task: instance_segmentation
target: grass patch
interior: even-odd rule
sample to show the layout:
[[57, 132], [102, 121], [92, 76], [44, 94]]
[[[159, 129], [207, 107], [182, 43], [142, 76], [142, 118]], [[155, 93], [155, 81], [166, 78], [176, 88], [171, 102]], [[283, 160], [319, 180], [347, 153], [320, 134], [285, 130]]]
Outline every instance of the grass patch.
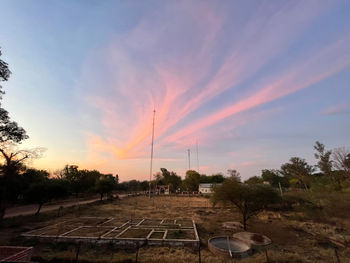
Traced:
[[122, 232], [123, 229], [116, 229], [112, 231], [111, 232], [104, 236], [104, 238], [116, 238], [117, 235]]
[[173, 219], [164, 219], [162, 223], [162, 225], [174, 225], [174, 221], [176, 220]]
[[158, 219], [160, 220], [156, 219], [158, 220], [149, 219], [145, 219], [140, 225], [140, 226], [144, 225], [142, 226], [156, 226], [160, 225], [160, 224], [162, 220]]
[[60, 224], [56, 225], [51, 228], [49, 228], [43, 231], [43, 235], [58, 236], [63, 234], [76, 228], [76, 226], [67, 225], [63, 224]]
[[127, 222], [126, 220], [114, 219], [110, 221], [107, 221], [107, 222], [100, 224], [103, 226], [109, 226], [120, 227], [126, 223]]
[[120, 236], [118, 237], [123, 238], [146, 238], [151, 231], [151, 229], [142, 229], [130, 228]]
[[78, 217], [80, 218], [75, 218], [68, 221], [66, 223], [71, 225], [84, 226], [84, 225], [95, 226], [100, 225], [108, 221], [110, 219], [106, 218], [90, 218]]
[[184, 230], [181, 229], [177, 230], [168, 230], [166, 237], [166, 239], [185, 239], [194, 240], [195, 238], [194, 231], [192, 230]]
[[180, 225], [182, 227], [193, 227], [193, 223], [192, 220], [184, 219], [179, 219], [181, 220], [176, 220], [176, 223]]
[[163, 239], [164, 233], [166, 232], [160, 232], [156, 231], [158, 232], [153, 232], [150, 237], [150, 239]]
[[[64, 209], [64, 217], [58, 217], [56, 212], [44, 213], [36, 217], [32, 216], [15, 218], [7, 221], [0, 231], [0, 242], [5, 245], [35, 245], [33, 261], [44, 262], [74, 262], [76, 245], [51, 246], [44, 242], [34, 239], [17, 238], [21, 233], [46, 226], [55, 224], [76, 216], [78, 211], [81, 216], [115, 217], [115, 222], [125, 222], [131, 218], [134, 224], [139, 223], [142, 218], [168, 218], [164, 222], [168, 224], [176, 220], [183, 225], [192, 226], [191, 219], [188, 223], [180, 221], [189, 218], [195, 220], [199, 236], [201, 240], [201, 262], [228, 262], [228, 260], [212, 255], [206, 246], [208, 239], [214, 236], [225, 235], [232, 235], [235, 231], [223, 229], [222, 223], [228, 221], [241, 221], [241, 217], [234, 208], [221, 206], [213, 208], [206, 198], [198, 197], [184, 197], [162, 196], [149, 198], [141, 196], [131, 198], [93, 204], [84, 207]], [[248, 226], [248, 231], [263, 234], [272, 239], [273, 245], [269, 252], [270, 261], [283, 263], [292, 262], [327, 263], [336, 261], [333, 249], [327, 247], [324, 242], [318, 241], [317, 237], [300, 230], [305, 226], [307, 231], [313, 229], [303, 224], [298, 228], [290, 227], [292, 225], [305, 222], [326, 224], [331, 225], [335, 235], [346, 236], [350, 235], [350, 205], [349, 201], [350, 192], [322, 193], [310, 192], [292, 193], [309, 201], [321, 208], [314, 209], [307, 204], [303, 206], [303, 201], [287, 210], [279, 211], [282, 217], [278, 219], [271, 217], [264, 221], [258, 217], [252, 218]], [[91, 244], [88, 246], [82, 245], [79, 257], [79, 262], [93, 263], [98, 262], [135, 262], [135, 251], [129, 252], [110, 246], [99, 246]], [[139, 250], [138, 262], [198, 262], [198, 256], [193, 250], [161, 247], [144, 247]], [[258, 253], [249, 258], [240, 260], [240, 263], [252, 263], [265, 262], [265, 255]], [[350, 247], [345, 247], [338, 250], [341, 262], [350, 263]], [[114, 237], [121, 231], [117, 229], [107, 236]], [[145, 238], [151, 230], [150, 229], [140, 237]]]
[[90, 237], [97, 238], [101, 236], [109, 231], [113, 229], [113, 227], [81, 227], [71, 232], [64, 236], [79, 237]]

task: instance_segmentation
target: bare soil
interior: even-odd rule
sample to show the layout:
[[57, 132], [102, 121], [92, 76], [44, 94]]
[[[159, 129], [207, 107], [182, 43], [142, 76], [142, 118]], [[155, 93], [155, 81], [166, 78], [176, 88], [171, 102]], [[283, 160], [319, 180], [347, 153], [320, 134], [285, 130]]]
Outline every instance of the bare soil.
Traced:
[[151, 236], [149, 237], [152, 239], [163, 239], [163, 238], [165, 231], [161, 232], [160, 232], [156, 231], [158, 232], [153, 232]]
[[152, 230], [150, 229], [135, 229], [131, 228], [127, 230], [121, 235], [118, 237], [125, 238], [146, 238], [148, 235]]
[[[191, 221], [180, 221], [186, 217], [195, 220], [201, 243], [201, 262], [229, 262], [226, 260], [213, 255], [207, 248], [207, 240], [214, 236], [231, 235], [242, 230], [226, 229], [222, 227], [222, 222], [233, 221], [241, 221], [241, 216], [233, 207], [212, 207], [208, 199], [200, 197], [169, 197], [165, 196], [149, 198], [140, 196], [109, 202], [105, 202], [67, 209], [63, 211], [63, 216], [59, 216], [54, 212], [43, 213], [37, 217], [24, 217], [8, 219], [0, 230], [0, 244], [7, 245], [35, 245], [34, 261], [42, 262], [72, 262], [76, 257], [77, 244], [56, 243], [50, 244], [26, 239], [20, 236], [21, 233], [41, 228], [45, 226], [51, 226], [68, 218], [89, 216], [107, 218], [114, 217], [116, 222], [120, 221], [131, 220], [136, 224], [140, 222], [141, 218], [168, 218], [170, 224], [173, 219], [185, 226], [189, 226]], [[265, 235], [271, 239], [273, 243], [268, 253], [271, 262], [303, 262], [320, 263], [337, 262], [334, 247], [324, 238], [332, 236], [343, 241], [344, 247], [340, 247], [337, 251], [342, 263], [350, 263], [350, 249], [347, 241], [350, 234], [350, 218], [341, 216], [345, 213], [331, 213], [331, 207], [325, 208], [329, 216], [325, 219], [323, 214], [318, 213], [317, 217], [305, 212], [276, 212], [268, 211], [259, 216], [252, 218], [248, 221], [248, 231]], [[109, 245], [103, 246], [91, 244], [80, 246], [79, 262], [135, 262], [136, 250], [121, 250]], [[150, 247], [141, 247], [138, 252], [138, 262], [198, 262], [198, 252], [184, 248]], [[257, 253], [246, 259], [240, 260], [241, 263], [262, 262], [266, 261], [264, 253]], [[149, 233], [141, 233], [137, 232], [131, 235], [145, 237]], [[90, 222], [96, 225], [104, 226], [103, 222]], [[45, 231], [57, 231], [53, 227]], [[110, 235], [118, 234], [118, 230]], [[340, 207], [338, 202], [336, 207]]]
[[195, 239], [194, 231], [192, 230], [186, 230], [181, 229], [177, 230], [170, 230], [167, 232], [166, 239]]

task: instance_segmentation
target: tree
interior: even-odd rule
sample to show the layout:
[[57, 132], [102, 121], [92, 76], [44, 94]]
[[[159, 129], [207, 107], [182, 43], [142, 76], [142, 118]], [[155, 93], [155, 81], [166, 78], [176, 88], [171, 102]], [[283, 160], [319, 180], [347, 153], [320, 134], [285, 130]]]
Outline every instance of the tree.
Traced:
[[308, 164], [305, 159], [304, 159], [297, 157], [292, 157], [289, 162], [290, 163], [286, 163], [281, 166], [281, 172], [286, 178], [293, 179], [297, 179], [300, 184], [307, 190], [309, 189], [311, 181], [311, 175], [314, 171], [314, 167]]
[[1, 107], [0, 108], [0, 143], [9, 143], [7, 142], [15, 143], [19, 143], [24, 140], [28, 138], [29, 138], [25, 130], [21, 127], [19, 127], [17, 123], [11, 120], [9, 116], [7, 111]]
[[[7, 111], [1, 107], [1, 102], [0, 105], [0, 149], [2, 156], [5, 160], [5, 164], [2, 164], [0, 178], [0, 222], [1, 222], [5, 213], [6, 208], [10, 200], [8, 200], [9, 195], [13, 193], [10, 190], [8, 183], [16, 181], [15, 178], [9, 178], [10, 174], [18, 176], [18, 173], [14, 173], [19, 169], [21, 162], [20, 158], [13, 162], [13, 158], [18, 157], [19, 153], [8, 153], [5, 148], [10, 144], [20, 143], [23, 140], [28, 138], [27, 134], [23, 128], [19, 127], [17, 123], [11, 120]], [[9, 69], [8, 64], [1, 59], [0, 60], [0, 81], [6, 81], [9, 79], [11, 72]], [[0, 84], [0, 101], [4, 92]], [[0, 57], [2, 54], [1, 49], [0, 51]], [[8, 166], [9, 163], [12, 166]]]
[[340, 147], [342, 148], [337, 148], [332, 151], [332, 158], [334, 166], [337, 170], [345, 172], [344, 173], [346, 178], [350, 178], [350, 149], [345, 147]]
[[238, 182], [241, 182], [241, 179], [240, 174], [237, 170], [233, 169], [228, 169], [227, 172], [229, 176], [230, 177], [234, 179]]
[[141, 187], [140, 182], [136, 180], [131, 180], [127, 182], [126, 183], [126, 190], [129, 191], [140, 191]]
[[148, 191], [149, 189], [149, 182], [145, 180], [146, 181], [142, 181], [140, 184], [140, 189], [143, 191]]
[[[7, 81], [9, 79], [11, 72], [9, 69], [8, 64], [1, 59], [0, 60], [0, 81]], [[2, 91], [2, 87], [0, 84], [0, 98], [1, 100], [1, 95], [5, 93]], [[2, 54], [1, 48], [0, 51], [0, 58]]]
[[96, 190], [100, 195], [100, 199], [102, 202], [103, 196], [104, 194], [108, 194], [112, 192], [115, 189], [116, 183], [115, 179], [112, 174], [105, 174], [107, 175], [103, 175], [97, 180], [96, 185]]
[[157, 172], [154, 176], [154, 180], [156, 185], [163, 185], [165, 184], [163, 179], [164, 179], [161, 172]]
[[35, 214], [36, 215], [38, 215], [43, 205], [53, 199], [57, 198], [61, 198], [68, 195], [68, 191], [67, 187], [62, 180], [56, 179], [45, 179], [41, 181], [33, 184], [32, 184], [26, 192], [25, 195], [25, 199], [29, 202], [38, 204], [38, 208]]
[[179, 176], [174, 172], [170, 172], [165, 168], [161, 168], [161, 173], [157, 173], [155, 176], [156, 183], [160, 185], [169, 185], [170, 191], [171, 192], [175, 192], [180, 186], [182, 181], [180, 176]]
[[19, 150], [14, 143], [6, 142], [8, 143], [1, 143], [0, 146], [0, 223], [4, 215], [6, 209], [9, 205], [17, 200], [23, 188], [21, 174], [25, 169], [25, 162], [31, 159], [40, 157], [42, 153], [45, 149], [39, 148], [28, 150]]
[[246, 184], [262, 184], [264, 180], [260, 177], [258, 176], [254, 176], [252, 177], [251, 177], [245, 181], [243, 182]]
[[317, 152], [314, 155], [317, 160], [318, 160], [317, 167], [322, 171], [325, 176], [331, 176], [332, 172], [332, 162], [331, 157], [332, 151], [328, 150], [327, 152], [325, 149], [325, 148], [324, 144], [323, 144], [318, 141], [316, 141], [314, 148]]
[[184, 182], [183, 180], [184, 188], [187, 189], [189, 191], [198, 191], [199, 186], [200, 182], [200, 174], [196, 171], [192, 170], [188, 170], [186, 173], [186, 176]]
[[66, 165], [62, 171], [62, 177], [68, 181], [70, 186], [71, 191], [75, 194], [76, 198], [78, 198], [79, 192], [80, 194], [83, 190], [83, 185], [81, 184], [82, 174], [78, 169], [78, 166], [74, 165]]
[[273, 187], [279, 187], [280, 184], [282, 188], [283, 187], [289, 187], [289, 185], [290, 185], [288, 180], [286, 177], [280, 176], [280, 172], [277, 170], [272, 170], [274, 169], [268, 170], [270, 169], [265, 169], [263, 170], [262, 171], [262, 177], [263, 181], [269, 182], [269, 184]]
[[90, 171], [88, 170], [78, 170], [79, 176], [79, 178], [78, 179], [80, 184], [79, 191], [84, 192], [93, 192], [97, 181], [103, 176], [99, 171], [95, 170]]
[[23, 194], [29, 189], [31, 185], [41, 182], [47, 179], [49, 179], [49, 175], [51, 175], [45, 170], [40, 170], [32, 168], [28, 168], [30, 169], [25, 169], [22, 173], [20, 177], [20, 182], [16, 185], [19, 190], [21, 194]]
[[6, 175], [6, 169], [11, 169], [11, 167], [14, 167], [24, 163], [27, 160], [39, 158], [41, 157], [43, 153], [46, 149], [40, 147], [32, 149], [18, 149], [16, 145], [13, 143], [1, 143], [0, 146], [0, 159], [2, 162], [3, 168], [4, 166], [3, 174]]
[[38, 215], [40, 211], [43, 204], [49, 201], [48, 180], [44, 180], [44, 181], [33, 184], [28, 189], [25, 194], [25, 199], [29, 202], [38, 204], [38, 208], [35, 214], [36, 215]]
[[[17, 123], [13, 121], [11, 121], [7, 111], [1, 107], [1, 102], [0, 104], [0, 143], [11, 142], [18, 143], [22, 141], [23, 140], [28, 138], [24, 129], [20, 127], [19, 127]], [[1, 59], [0, 60], [0, 82], [3, 81], [8, 81], [8, 80], [10, 76], [11, 72], [8, 67], [8, 64]], [[2, 86], [0, 84], [0, 100], [2, 99], [2, 95], [5, 93], [2, 89]], [[1, 49], [0, 51], [0, 57], [2, 54]]]
[[224, 180], [224, 176], [222, 174], [218, 173], [219, 174], [215, 174], [208, 176], [204, 174], [200, 175], [200, 183], [209, 183], [213, 184], [222, 183]]
[[228, 203], [236, 207], [241, 215], [242, 217], [242, 223], [245, 231], [247, 228], [247, 222], [252, 216], [256, 215], [264, 209], [270, 204], [277, 202], [281, 199], [278, 194], [274, 189], [269, 186], [263, 185], [253, 185], [243, 184], [237, 181], [236, 178], [229, 178], [224, 181], [222, 185], [214, 188], [214, 194], [212, 197], [212, 201], [214, 205], [221, 202], [225, 204]]

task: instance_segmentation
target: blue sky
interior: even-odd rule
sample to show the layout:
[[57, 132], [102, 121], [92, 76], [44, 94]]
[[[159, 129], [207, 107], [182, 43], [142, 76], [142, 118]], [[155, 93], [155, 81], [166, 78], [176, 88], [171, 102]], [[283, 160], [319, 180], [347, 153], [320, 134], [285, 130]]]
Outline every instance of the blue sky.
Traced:
[[3, 85], [6, 92], [2, 104], [27, 131], [31, 138], [23, 143], [23, 147], [43, 147], [48, 148], [43, 158], [34, 161], [31, 165], [53, 171], [67, 164], [78, 164], [81, 168], [98, 169], [104, 172], [118, 173], [122, 180], [148, 179], [151, 135], [152, 110], [156, 109], [154, 172], [163, 166], [183, 176], [188, 167], [187, 148], [191, 148], [193, 169], [197, 169], [196, 142], [199, 146], [199, 171], [209, 174], [237, 168], [244, 179], [258, 174], [264, 168], [278, 168], [292, 156], [301, 156], [314, 165], [313, 144], [319, 139], [328, 148], [350, 146], [350, 102], [350, 1], [52, 1], [1, 1], [1, 6], [2, 25], [0, 29], [0, 43], [3, 53], [2, 59], [8, 62], [13, 73], [10, 80]]

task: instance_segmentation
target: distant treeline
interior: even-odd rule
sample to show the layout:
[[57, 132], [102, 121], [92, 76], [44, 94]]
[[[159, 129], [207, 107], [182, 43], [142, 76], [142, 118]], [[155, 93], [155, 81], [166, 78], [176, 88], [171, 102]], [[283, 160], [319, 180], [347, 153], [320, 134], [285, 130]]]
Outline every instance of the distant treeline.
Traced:
[[350, 149], [343, 147], [330, 150], [326, 150], [324, 144], [317, 141], [314, 147], [315, 153], [314, 155], [317, 161], [317, 165], [311, 165], [307, 163], [305, 159], [298, 157], [293, 157], [286, 163], [281, 165], [280, 169], [269, 169], [262, 170], [261, 176], [254, 176], [245, 181], [245, 183], [252, 184], [260, 184], [266, 182], [275, 187], [289, 188], [309, 190], [312, 189], [324, 191], [328, 191], [339, 190], [350, 187]]
[[[170, 192], [174, 193], [181, 191], [198, 191], [198, 187], [200, 183], [222, 183], [224, 179], [224, 175], [220, 174], [216, 174], [208, 176], [204, 174], [200, 174], [196, 171], [192, 170], [188, 170], [186, 173], [185, 179], [183, 179], [173, 171], [169, 171], [165, 168], [160, 168], [161, 171], [156, 173], [151, 183], [151, 189], [153, 190], [156, 185], [168, 185]], [[149, 181], [145, 181], [131, 180], [132, 181], [123, 182], [118, 184], [117, 189], [121, 191], [149, 191]]]
[[[20, 162], [5, 162], [0, 167], [1, 196], [3, 204], [5, 200], [7, 206], [18, 202], [27, 203], [37, 203], [39, 212], [42, 205], [52, 200], [65, 198], [72, 196], [77, 198], [83, 194], [99, 194], [101, 199], [114, 191], [123, 192], [147, 192], [149, 188], [149, 181], [143, 181], [133, 180], [120, 183], [118, 175], [104, 174], [96, 170], [82, 170], [74, 165], [66, 165], [63, 170], [57, 171], [51, 178], [47, 171], [27, 168]], [[316, 142], [314, 148], [317, 165], [309, 165], [306, 160], [298, 157], [293, 157], [279, 169], [266, 169], [262, 170], [261, 176], [254, 176], [243, 182], [247, 184], [268, 184], [275, 188], [313, 190], [339, 190], [345, 187], [350, 187], [350, 152], [345, 148], [339, 148], [332, 151], [326, 150], [323, 144]], [[235, 178], [241, 182], [240, 174], [235, 170], [228, 170], [226, 176], [219, 173], [211, 175], [200, 174], [192, 169], [187, 171], [184, 180], [173, 171], [169, 171], [165, 168], [161, 168], [153, 177], [151, 183], [152, 192], [156, 185], [168, 185], [171, 193], [186, 191], [198, 191], [199, 183], [221, 184], [227, 178]]]
[[47, 171], [31, 168], [27, 168], [23, 166], [14, 167], [3, 165], [0, 168], [2, 176], [0, 177], [1, 183], [1, 201], [6, 204], [3, 208], [15, 203], [34, 203], [38, 204], [38, 214], [42, 205], [50, 201], [65, 198], [72, 196], [78, 198], [80, 194], [84, 193], [88, 194], [99, 193], [101, 200], [105, 194], [108, 194], [115, 190], [118, 183], [118, 176], [114, 176], [111, 174], [103, 174], [95, 170], [79, 170], [77, 166], [72, 165], [68, 165], [62, 170], [57, 172], [55, 177], [50, 177], [50, 175]]

